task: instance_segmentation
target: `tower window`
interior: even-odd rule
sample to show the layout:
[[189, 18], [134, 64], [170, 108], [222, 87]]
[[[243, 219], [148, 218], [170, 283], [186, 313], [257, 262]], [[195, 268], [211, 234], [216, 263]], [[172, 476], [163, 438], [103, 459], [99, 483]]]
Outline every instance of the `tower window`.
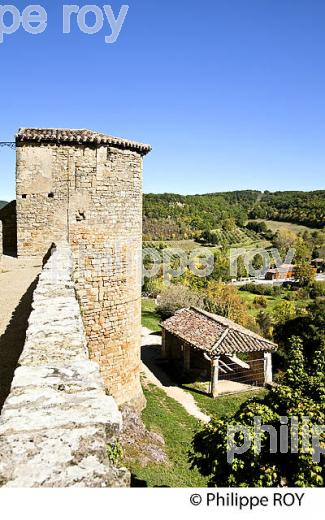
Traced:
[[54, 194], [55, 193], [52, 192], [48, 193], [48, 198], [54, 198]]
[[27, 198], [27, 194], [22, 194], [22, 199], [26, 199]]

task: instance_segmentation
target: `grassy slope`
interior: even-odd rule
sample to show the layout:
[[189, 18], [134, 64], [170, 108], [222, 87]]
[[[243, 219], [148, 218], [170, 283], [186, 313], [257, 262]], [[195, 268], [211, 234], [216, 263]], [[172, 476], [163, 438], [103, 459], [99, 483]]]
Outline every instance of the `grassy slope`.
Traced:
[[[248, 305], [250, 314], [254, 316], [254, 317], [262, 310], [272, 315], [275, 306], [285, 299], [280, 295], [278, 296], [265, 296], [267, 303], [267, 307], [263, 308], [258, 306], [255, 306], [253, 302], [258, 295], [251, 293], [247, 291], [240, 291], [240, 295], [244, 302]], [[306, 307], [312, 300], [304, 299], [306, 300], [294, 300], [294, 304], [299, 307]]]
[[129, 465], [129, 469], [137, 479], [145, 481], [148, 487], [195, 487], [206, 486], [207, 482], [196, 470], [191, 470], [188, 461], [188, 452], [190, 448], [192, 439], [199, 426], [198, 421], [187, 413], [184, 408], [175, 401], [167, 396], [165, 392], [152, 385], [149, 385], [143, 389], [147, 400], [147, 406], [143, 413], [143, 420], [147, 428], [162, 435], [165, 441], [165, 450], [169, 458], [170, 464], [150, 464], [143, 468], [139, 464]]
[[308, 231], [320, 231], [319, 229], [291, 223], [278, 221], [265, 220], [264, 222], [266, 223], [268, 227], [271, 231], [275, 232], [279, 230], [288, 230], [296, 233]]
[[159, 327], [160, 317], [156, 314], [155, 309], [155, 302], [152, 300], [148, 298], [143, 298], [142, 301], [142, 324], [145, 328], [146, 327], [154, 332], [157, 332], [161, 330], [160, 325]]

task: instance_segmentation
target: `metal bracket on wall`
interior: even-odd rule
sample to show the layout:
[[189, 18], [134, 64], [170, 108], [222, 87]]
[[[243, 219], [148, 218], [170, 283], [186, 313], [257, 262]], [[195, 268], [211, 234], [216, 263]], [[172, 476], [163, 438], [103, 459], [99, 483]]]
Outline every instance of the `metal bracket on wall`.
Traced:
[[9, 148], [13, 150], [16, 148], [16, 143], [14, 142], [0, 142], [0, 148], [8, 147]]

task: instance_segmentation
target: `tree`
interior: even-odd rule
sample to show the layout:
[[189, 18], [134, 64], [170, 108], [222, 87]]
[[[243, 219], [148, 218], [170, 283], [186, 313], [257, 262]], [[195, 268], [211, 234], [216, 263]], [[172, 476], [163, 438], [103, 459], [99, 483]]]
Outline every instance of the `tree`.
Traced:
[[286, 322], [295, 318], [296, 314], [296, 309], [295, 305], [292, 301], [282, 300], [274, 307], [273, 316], [274, 322], [277, 324], [282, 324]]
[[227, 285], [221, 282], [210, 281], [207, 286], [206, 290], [204, 291], [205, 299], [204, 301], [205, 307], [208, 311], [222, 316], [232, 320], [244, 326], [254, 328], [255, 323], [254, 319], [250, 316], [248, 309], [246, 305], [241, 298], [241, 297], [237, 288], [231, 285]]
[[[290, 344], [290, 363], [282, 384], [274, 388], [263, 398], [253, 397], [240, 407], [239, 411], [230, 418], [215, 418], [194, 436], [190, 458], [192, 466], [198, 468], [202, 475], [209, 477], [209, 486], [252, 487], [281, 487], [285, 486], [300, 487], [323, 487], [325, 480], [325, 467], [323, 458], [319, 463], [313, 460], [314, 449], [304, 449], [303, 436], [306, 426], [303, 418], [308, 417], [312, 427], [323, 425], [325, 420], [324, 370], [319, 370], [319, 366], [324, 367], [324, 349], [317, 352], [318, 358], [309, 372], [306, 367], [301, 341], [297, 338], [293, 338]], [[245, 452], [234, 457], [232, 461], [226, 460], [229, 453], [229, 442], [228, 433], [231, 426], [237, 429], [234, 439], [241, 447], [244, 437], [243, 428], [249, 441]], [[256, 449], [257, 444], [256, 417], [260, 420], [261, 424], [273, 427], [276, 434], [277, 452], [271, 454], [269, 434], [265, 431], [260, 434], [260, 449]], [[292, 425], [294, 420], [297, 436], [290, 428], [288, 449], [280, 453], [279, 446], [284, 417]], [[324, 445], [325, 435], [321, 434], [320, 443]]]
[[172, 285], [163, 289], [160, 295], [157, 307], [157, 312], [161, 317], [162, 319], [166, 319], [174, 315], [176, 311], [183, 308], [187, 308], [191, 306], [202, 307], [203, 305], [203, 300], [198, 294], [194, 292], [189, 288], [185, 286], [181, 285]]
[[314, 268], [309, 264], [307, 263], [301, 263], [296, 266], [295, 271], [295, 278], [298, 284], [302, 287], [310, 287], [313, 283], [315, 281], [316, 275]]
[[297, 234], [289, 230], [285, 229], [279, 229], [275, 234], [273, 240], [273, 246], [278, 249], [278, 250], [280, 254], [283, 259], [285, 258], [287, 254], [289, 249], [294, 247], [297, 240]]
[[256, 320], [261, 330], [263, 336], [268, 339], [272, 339], [273, 328], [273, 324], [272, 319], [268, 312], [261, 310], [257, 315]]
[[290, 320], [277, 324], [274, 330], [274, 336], [275, 340], [280, 346], [279, 352], [284, 358], [284, 360], [288, 360], [288, 353], [287, 346], [293, 336], [299, 337], [302, 342], [304, 350], [304, 355], [306, 362], [310, 364], [316, 351], [322, 350], [322, 345], [325, 344], [325, 301], [321, 299], [316, 301], [307, 308], [307, 314], [303, 316], [297, 316]]

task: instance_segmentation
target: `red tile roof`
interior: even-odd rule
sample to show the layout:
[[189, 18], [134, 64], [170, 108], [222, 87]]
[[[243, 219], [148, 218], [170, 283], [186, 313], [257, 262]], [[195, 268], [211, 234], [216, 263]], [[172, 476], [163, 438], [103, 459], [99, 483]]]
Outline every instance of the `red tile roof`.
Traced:
[[106, 145], [138, 152], [142, 155], [145, 155], [151, 151], [151, 146], [146, 144], [136, 142], [85, 129], [67, 129], [45, 128], [21, 128], [16, 135], [16, 143], [28, 142], [49, 143], [83, 144]]
[[268, 352], [277, 350], [277, 345], [228, 319], [202, 310], [197, 308], [181, 309], [173, 316], [162, 323], [162, 328], [174, 335], [186, 343], [207, 353], [213, 358], [221, 354], [230, 354], [242, 352], [246, 352], [263, 351]]

